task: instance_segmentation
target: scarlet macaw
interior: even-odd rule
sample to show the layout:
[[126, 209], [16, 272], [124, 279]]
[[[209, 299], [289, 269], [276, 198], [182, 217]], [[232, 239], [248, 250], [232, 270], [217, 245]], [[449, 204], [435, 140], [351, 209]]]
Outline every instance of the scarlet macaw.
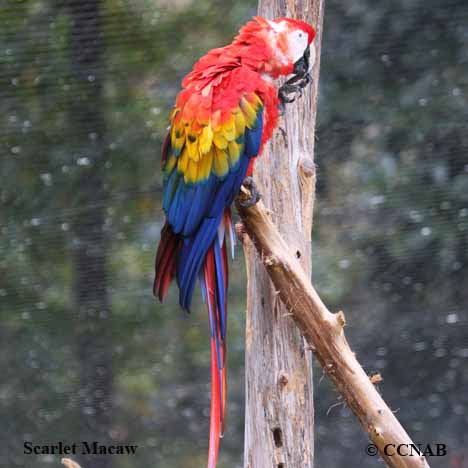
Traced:
[[[170, 128], [162, 149], [162, 168], [164, 176], [163, 207], [166, 217], [156, 258], [156, 272], [153, 292], [162, 302], [175, 275], [180, 292], [179, 300], [182, 308], [189, 311], [196, 282], [199, 278], [203, 298], [207, 302], [211, 335], [211, 406], [208, 468], [215, 468], [218, 454], [219, 440], [223, 433], [226, 398], [226, 334], [228, 271], [226, 245], [227, 233], [233, 252], [235, 242], [230, 207], [245, 177], [252, 175], [254, 161], [270, 138], [277, 124], [280, 105], [293, 100], [295, 95], [309, 82], [309, 69], [315, 58], [314, 48], [309, 47], [315, 36], [315, 30], [305, 22], [280, 17], [271, 21], [255, 16], [242, 27], [230, 45], [211, 50], [196, 63], [193, 69], [184, 79], [170, 118]], [[294, 73], [293, 77], [278, 90], [273, 79]]]

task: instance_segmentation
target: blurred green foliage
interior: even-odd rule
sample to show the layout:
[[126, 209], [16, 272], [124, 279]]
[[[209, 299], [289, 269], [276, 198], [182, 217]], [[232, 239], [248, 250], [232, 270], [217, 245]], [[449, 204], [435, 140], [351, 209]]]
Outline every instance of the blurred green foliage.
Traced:
[[[23, 455], [23, 440], [39, 443], [81, 440], [84, 421], [93, 417], [93, 407], [83, 404], [83, 369], [98, 372], [92, 363], [80, 361], [79, 328], [83, 323], [74, 259], [77, 251], [85, 249], [74, 226], [102, 208], [106, 248], [106, 277], [97, 285], [111, 300], [104, 342], [112, 360], [111, 423], [102, 439], [140, 445], [136, 456], [111, 458], [94, 467], [202, 467], [206, 461], [209, 403], [209, 355], [207, 317], [198, 295], [190, 317], [179, 311], [175, 290], [163, 307], [152, 298], [151, 285], [155, 247], [163, 219], [160, 204], [159, 148], [167, 126], [167, 116], [184, 75], [204, 51], [229, 42], [239, 26], [255, 13], [256, 2], [112, 0], [99, 2], [99, 37], [104, 53], [91, 64], [77, 67], [71, 45], [86, 41], [87, 30], [74, 38], [71, 8], [76, 1], [8, 1], [0, 8], [0, 172], [3, 180], [0, 189], [0, 336], [2, 344], [0, 394], [1, 441], [0, 465], [44, 468], [58, 463], [59, 457]], [[431, 466], [460, 468], [468, 465], [466, 428], [468, 423], [468, 258], [468, 106], [467, 4], [461, 0], [388, 2], [329, 0], [326, 5], [317, 136], [318, 191], [314, 231], [314, 281], [330, 308], [346, 310], [351, 344], [368, 371], [378, 370], [384, 375], [383, 394], [418, 443], [440, 442], [448, 445], [448, 458], [431, 461]], [[327, 409], [340, 400], [316, 368], [316, 467], [375, 466], [376, 461], [364, 455], [365, 439], [349, 411], [341, 407]], [[244, 281], [242, 255], [239, 249], [230, 280], [229, 357], [229, 428], [222, 442], [220, 468], [242, 466]], [[94, 172], [104, 186], [94, 194], [82, 184]], [[91, 89], [97, 92], [95, 117], [100, 119], [100, 129], [92, 130], [93, 101]], [[103, 311], [86, 311], [85, 320], [92, 322]], [[96, 139], [101, 147], [99, 161], [94, 156]]]

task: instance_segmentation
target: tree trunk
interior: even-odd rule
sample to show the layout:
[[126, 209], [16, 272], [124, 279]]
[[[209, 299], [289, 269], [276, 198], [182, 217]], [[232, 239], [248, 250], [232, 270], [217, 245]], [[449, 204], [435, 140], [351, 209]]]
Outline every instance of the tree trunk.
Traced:
[[[244, 244], [248, 278], [246, 341], [246, 412], [244, 458], [244, 468], [313, 468], [313, 425], [314, 419], [311, 354], [306, 348], [300, 333], [292, 321], [286, 318], [288, 311], [281, 302], [251, 242], [246, 238]], [[298, 258], [307, 273], [311, 274], [311, 231], [315, 188], [314, 135], [323, 15], [323, 0], [259, 0], [259, 14], [268, 18], [283, 16], [305, 20], [316, 28], [317, 36], [314, 42], [317, 57], [313, 72], [314, 82], [297, 102], [286, 106], [286, 111], [272, 140], [255, 164], [255, 179], [266, 205], [272, 212], [273, 220], [294, 255]]]
[[[110, 302], [107, 291], [106, 259], [107, 255], [105, 229], [105, 192], [103, 174], [105, 159], [105, 124], [103, 110], [104, 105], [102, 93], [104, 68], [100, 0], [69, 0], [67, 4], [71, 20], [70, 40], [72, 81], [70, 90], [69, 119], [72, 132], [73, 152], [78, 161], [77, 191], [73, 191], [72, 200], [78, 212], [73, 224], [74, 248], [75, 299], [77, 307], [76, 319], [74, 326], [80, 371], [79, 403], [81, 440], [90, 442], [97, 441], [101, 444], [108, 444], [111, 420], [113, 376], [112, 371], [110, 312]], [[111, 468], [112, 457], [91, 455], [84, 460], [83, 465], [95, 468]]]

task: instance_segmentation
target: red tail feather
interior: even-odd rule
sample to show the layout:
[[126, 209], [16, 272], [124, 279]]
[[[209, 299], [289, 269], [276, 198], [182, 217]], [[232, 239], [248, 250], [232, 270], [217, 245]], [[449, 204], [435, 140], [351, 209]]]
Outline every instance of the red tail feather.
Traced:
[[[225, 435], [224, 434], [226, 421], [226, 408], [227, 386], [227, 364], [226, 360], [227, 356], [227, 337], [226, 335], [222, 344], [222, 360], [221, 383], [221, 393], [222, 397], [221, 406], [221, 436]], [[226, 241], [224, 241], [222, 248], [222, 259], [224, 283], [225, 291], [225, 307], [226, 315], [225, 320], [227, 320], [227, 299], [228, 277], [228, 265], [227, 260]]]
[[[225, 330], [221, 330], [227, 319], [227, 303], [228, 269], [226, 245], [225, 239], [222, 240], [221, 249], [218, 245], [219, 239], [217, 235], [213, 244], [208, 250], [204, 264], [204, 287], [208, 308], [211, 336], [211, 394], [210, 427], [208, 458], [208, 468], [216, 468], [219, 449], [219, 439], [224, 434], [225, 422], [227, 383], [226, 360], [226, 343]], [[162, 302], [166, 297], [170, 284], [176, 273], [176, 260], [181, 238], [173, 232], [170, 226], [166, 223], [161, 232], [161, 238], [156, 257], [155, 267], [156, 271], [153, 290], [154, 293]], [[228, 211], [223, 221], [227, 229], [230, 229], [231, 218]], [[224, 304], [219, 301], [224, 297]]]
[[175, 274], [176, 254], [179, 242], [179, 237], [174, 233], [169, 225], [165, 224], [161, 232], [161, 239], [158, 247], [155, 264], [155, 278], [153, 288], [153, 294], [158, 297], [161, 302], [165, 300], [170, 284]]
[[210, 432], [209, 439], [208, 462], [208, 468], [216, 468], [219, 448], [220, 430], [221, 432], [220, 423], [220, 413], [221, 409], [220, 394], [220, 387], [219, 374], [216, 356], [216, 347], [215, 338], [211, 337], [211, 352], [212, 356], [211, 363], [211, 376], [212, 380], [211, 385], [211, 396], [210, 419]]
[[[226, 369], [226, 340], [222, 338], [222, 327], [221, 312], [218, 302], [218, 298], [223, 292], [218, 290], [219, 286], [216, 270], [221, 268], [223, 277], [222, 286], [225, 300], [224, 308], [226, 311], [227, 279], [227, 258], [225, 241], [221, 249], [221, 265], [217, 265], [213, 245], [209, 250], [207, 254], [204, 266], [204, 274], [206, 297], [210, 324], [211, 336], [211, 397], [210, 432], [208, 458], [208, 468], [215, 468], [217, 462], [219, 446], [219, 439], [224, 434], [226, 401], [227, 380]], [[217, 237], [215, 242], [218, 242]]]

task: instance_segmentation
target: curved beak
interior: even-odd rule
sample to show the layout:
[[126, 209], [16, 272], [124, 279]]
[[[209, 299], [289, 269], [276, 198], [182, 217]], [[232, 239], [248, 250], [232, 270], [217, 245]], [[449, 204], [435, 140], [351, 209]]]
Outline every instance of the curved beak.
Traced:
[[278, 90], [278, 96], [283, 109], [284, 104], [293, 102], [297, 96], [302, 96], [303, 90], [312, 80], [310, 69], [315, 57], [315, 49], [312, 50], [312, 62], [311, 59], [311, 51], [309, 45], [305, 50], [303, 55], [294, 65], [292, 77], [285, 82]]
[[294, 64], [293, 72], [295, 75], [302, 76], [309, 72], [310, 64], [310, 45], [308, 45], [304, 52], [303, 56]]

